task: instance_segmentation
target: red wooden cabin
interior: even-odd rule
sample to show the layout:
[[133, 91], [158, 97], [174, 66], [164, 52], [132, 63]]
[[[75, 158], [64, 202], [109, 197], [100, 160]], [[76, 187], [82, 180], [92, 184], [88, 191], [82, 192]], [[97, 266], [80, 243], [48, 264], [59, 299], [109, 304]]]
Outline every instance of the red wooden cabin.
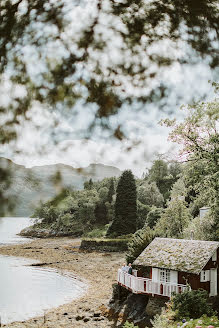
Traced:
[[134, 271], [134, 275], [130, 275], [119, 270], [118, 275], [118, 283], [131, 290], [135, 293], [139, 293], [166, 296], [170, 297], [172, 292], [180, 293], [184, 291], [189, 284], [191, 289], [196, 290], [200, 288], [205, 289], [209, 294], [209, 296], [215, 296], [219, 294], [219, 243], [212, 241], [189, 240], [165, 238], [155, 238], [136, 259], [133, 264], [138, 271]]

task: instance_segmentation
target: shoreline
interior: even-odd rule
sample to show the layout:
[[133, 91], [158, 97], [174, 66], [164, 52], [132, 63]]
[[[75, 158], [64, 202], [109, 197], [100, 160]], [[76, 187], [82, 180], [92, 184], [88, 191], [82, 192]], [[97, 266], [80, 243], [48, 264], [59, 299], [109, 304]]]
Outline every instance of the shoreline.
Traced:
[[2, 327], [19, 328], [38, 328], [40, 327], [51, 328], [95, 327], [115, 327], [115, 324], [107, 319], [105, 315], [108, 311], [107, 305], [112, 294], [112, 284], [116, 282], [116, 276], [118, 268], [124, 260], [124, 253], [90, 252], [79, 250], [80, 242], [78, 238], [63, 237], [51, 238], [36, 239], [25, 244], [8, 245], [0, 246], [0, 254], [3, 255], [27, 258], [40, 261], [38, 266], [47, 267], [57, 269], [60, 274], [68, 273], [87, 284], [87, 289], [83, 295], [66, 304], [61, 305], [57, 308], [52, 308], [46, 312], [46, 316], [37, 316], [22, 322], [13, 322], [9, 324], [2, 324]]

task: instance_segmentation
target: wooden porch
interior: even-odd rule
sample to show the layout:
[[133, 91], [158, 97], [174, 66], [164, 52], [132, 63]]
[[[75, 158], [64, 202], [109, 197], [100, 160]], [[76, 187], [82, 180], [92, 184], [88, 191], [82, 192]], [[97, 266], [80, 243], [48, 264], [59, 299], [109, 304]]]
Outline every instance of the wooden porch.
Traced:
[[147, 294], [163, 296], [171, 298], [170, 297], [173, 292], [178, 293], [176, 294], [181, 293], [186, 290], [188, 286], [180, 284], [175, 284], [171, 283], [163, 282], [152, 281], [152, 279], [144, 278], [131, 275], [119, 269], [118, 272], [118, 284], [128, 289], [134, 293], [139, 294]]

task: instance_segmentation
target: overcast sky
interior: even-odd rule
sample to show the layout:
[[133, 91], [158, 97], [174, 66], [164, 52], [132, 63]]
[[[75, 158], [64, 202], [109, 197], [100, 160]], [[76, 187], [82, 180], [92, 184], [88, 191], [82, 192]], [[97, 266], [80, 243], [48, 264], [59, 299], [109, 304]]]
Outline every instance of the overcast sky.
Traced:
[[[214, 81], [214, 77], [208, 67], [203, 63], [192, 66], [181, 66], [176, 63], [163, 74], [161, 80], [156, 80], [157, 84], [168, 81], [171, 90], [167, 105], [162, 110], [154, 105], [145, 105], [141, 110], [136, 108], [124, 108], [121, 113], [111, 120], [117, 122], [122, 123], [125, 128], [127, 139], [121, 142], [112, 138], [108, 138], [99, 131], [95, 132], [90, 139], [84, 141], [84, 135], [93, 116], [91, 108], [85, 108], [78, 102], [76, 110], [79, 114], [73, 117], [50, 112], [36, 103], [29, 114], [30, 121], [22, 123], [17, 131], [18, 135], [17, 141], [7, 145], [0, 146], [0, 155], [11, 159], [15, 162], [30, 167], [37, 165], [41, 165], [57, 163], [63, 163], [78, 167], [87, 166], [91, 163], [101, 163], [115, 166], [121, 169], [132, 169], [135, 174], [140, 176], [155, 158], [158, 153], [167, 153], [169, 158], [177, 158], [177, 152], [178, 148], [167, 140], [169, 129], [157, 125], [161, 118], [172, 117], [183, 118], [179, 110], [180, 105], [189, 103], [193, 100], [213, 98], [213, 92], [208, 80]], [[78, 22], [78, 16], [83, 27], [86, 17], [92, 18], [93, 5], [91, 0], [86, 13], [82, 5], [71, 12], [72, 31], [66, 31], [66, 41], [70, 40], [68, 32], [80, 30], [81, 26]], [[23, 51], [23, 56], [27, 56], [28, 68], [37, 76], [40, 66], [35, 64], [39, 59], [36, 53], [30, 53], [30, 47]], [[9, 98], [10, 84], [0, 85], [0, 103], [6, 104]], [[111, 61], [119, 58], [115, 47], [111, 45]], [[57, 118], [61, 123], [57, 128], [53, 123]], [[14, 93], [22, 94], [22, 90], [13, 90]], [[134, 90], [128, 90], [131, 94]], [[85, 17], [80, 16], [84, 13]], [[54, 52], [53, 48], [49, 51]]]
[[[72, 119], [61, 117], [61, 124], [54, 132], [57, 142], [55, 146], [48, 129], [53, 129], [52, 122], [56, 114], [52, 114], [37, 105], [32, 109], [31, 121], [23, 123], [18, 131], [19, 137], [17, 141], [11, 146], [7, 145], [0, 147], [0, 155], [11, 159], [17, 163], [30, 167], [37, 165], [41, 165], [57, 163], [62, 163], [70, 165], [74, 167], [83, 167], [87, 166], [91, 163], [101, 163], [118, 167], [122, 170], [127, 169], [132, 169], [136, 176], [140, 176], [155, 158], [158, 153], [162, 154], [166, 153], [169, 158], [177, 158], [177, 153], [178, 147], [167, 140], [169, 131], [166, 127], [161, 127], [158, 123], [161, 118], [175, 116], [182, 119], [181, 113], [179, 109], [179, 104], [176, 106], [176, 99], [181, 99], [180, 104], [187, 104], [193, 97], [197, 100], [207, 93], [209, 99], [213, 97], [213, 92], [208, 80], [212, 78], [211, 72], [203, 66], [194, 69], [188, 68], [184, 70], [177, 68], [170, 73], [169, 78], [172, 83], [172, 92], [169, 98], [169, 105], [164, 112], [151, 105], [136, 112], [131, 109], [126, 109], [116, 118], [124, 122], [128, 137], [129, 139], [121, 142], [113, 139], [108, 139], [94, 134], [91, 139], [85, 141], [79, 132], [85, 131], [89, 122], [89, 118], [84, 111], [79, 111], [80, 114]], [[131, 150], [127, 150], [131, 146]]]

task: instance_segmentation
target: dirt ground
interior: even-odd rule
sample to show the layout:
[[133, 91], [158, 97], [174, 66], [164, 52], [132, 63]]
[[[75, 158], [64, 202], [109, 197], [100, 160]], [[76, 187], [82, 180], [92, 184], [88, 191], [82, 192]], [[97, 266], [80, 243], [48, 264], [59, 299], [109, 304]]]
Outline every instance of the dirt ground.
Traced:
[[116, 282], [117, 270], [120, 265], [124, 262], [124, 253], [104, 253], [79, 251], [80, 239], [60, 238], [50, 238], [48, 239], [38, 239], [26, 244], [4, 246], [0, 247], [0, 254], [29, 258], [40, 261], [46, 267], [58, 268], [61, 271], [66, 270], [72, 273], [87, 284], [88, 287], [85, 293], [79, 298], [69, 303], [53, 309], [47, 312], [45, 317], [39, 317], [33, 318], [27, 321], [10, 323], [12, 324], [2, 325], [3, 327], [24, 328], [38, 328], [42, 327], [46, 328], [59, 328], [64, 327], [69, 328], [76, 327], [115, 327], [118, 323], [110, 321], [106, 318], [107, 310], [107, 305], [112, 294], [112, 284]]

